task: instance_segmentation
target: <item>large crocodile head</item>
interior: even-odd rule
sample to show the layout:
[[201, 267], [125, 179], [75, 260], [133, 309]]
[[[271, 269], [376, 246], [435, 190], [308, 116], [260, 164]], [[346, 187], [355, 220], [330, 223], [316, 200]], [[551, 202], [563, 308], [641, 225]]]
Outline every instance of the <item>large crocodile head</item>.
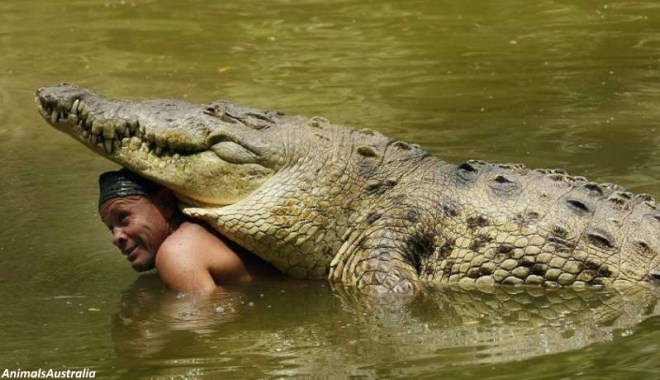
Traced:
[[59, 86], [41, 88], [37, 91], [36, 100], [41, 115], [56, 128], [70, 135], [95, 152], [131, 170], [139, 173], [174, 190], [180, 197], [206, 205], [222, 205], [234, 203], [263, 184], [282, 162], [281, 157], [269, 150], [269, 142], [274, 139], [268, 131], [262, 131], [270, 125], [269, 117], [277, 114], [238, 106], [222, 101], [205, 106], [176, 100], [126, 101], [107, 99], [74, 85], [63, 84]]

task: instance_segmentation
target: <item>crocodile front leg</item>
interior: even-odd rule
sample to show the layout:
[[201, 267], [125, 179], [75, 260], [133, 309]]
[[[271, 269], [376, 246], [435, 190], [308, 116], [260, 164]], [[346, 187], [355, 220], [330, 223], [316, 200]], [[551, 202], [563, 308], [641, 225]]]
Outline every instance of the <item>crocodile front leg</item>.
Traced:
[[392, 218], [388, 219], [381, 219], [365, 228], [359, 227], [380, 215], [372, 213], [354, 227], [346, 232], [343, 245], [331, 263], [329, 277], [330, 281], [337, 281], [357, 287], [361, 292], [374, 296], [388, 294], [413, 295], [418, 289], [418, 272], [414, 265], [414, 261], [409, 252], [409, 248], [406, 243], [409, 234], [408, 227], [401, 219]]

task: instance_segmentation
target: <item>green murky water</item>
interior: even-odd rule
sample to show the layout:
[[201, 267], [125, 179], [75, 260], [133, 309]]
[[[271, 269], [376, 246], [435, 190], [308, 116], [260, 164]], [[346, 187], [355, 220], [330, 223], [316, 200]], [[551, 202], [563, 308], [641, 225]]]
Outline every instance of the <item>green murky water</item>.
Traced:
[[0, 0], [0, 363], [0, 369], [93, 369], [102, 378], [255, 378], [300, 377], [552, 379], [565, 378], [659, 379], [660, 315], [657, 292], [646, 289], [612, 292], [502, 288], [493, 293], [436, 288], [425, 298], [405, 307], [370, 306], [321, 282], [295, 282], [266, 287], [230, 290], [206, 302], [164, 291], [154, 276], [137, 277], [109, 243], [109, 235], [96, 214], [96, 177], [114, 166], [46, 125], [36, 113], [32, 98], [36, 87], [68, 81], [114, 97], [141, 98], [177, 97], [204, 102], [220, 98], [295, 113], [324, 116], [338, 123], [377, 129], [393, 137], [418, 143], [449, 162], [473, 158], [499, 162], [523, 162], [532, 167], [560, 167], [601, 182], [618, 182], [633, 191], [660, 195], [660, 9], [658, 1], [315, 1], [86, 1]]

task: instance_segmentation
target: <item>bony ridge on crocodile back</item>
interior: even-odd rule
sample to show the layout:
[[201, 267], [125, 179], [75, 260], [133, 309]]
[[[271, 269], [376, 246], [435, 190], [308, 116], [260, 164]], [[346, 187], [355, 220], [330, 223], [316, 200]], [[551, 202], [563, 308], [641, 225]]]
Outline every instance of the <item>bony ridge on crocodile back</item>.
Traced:
[[660, 275], [660, 212], [651, 195], [633, 194], [614, 184], [598, 184], [559, 170], [531, 170], [520, 164], [493, 164], [472, 160], [457, 165], [438, 160], [416, 145], [388, 138], [377, 132], [335, 125], [320, 117], [289, 116], [221, 101], [204, 106], [175, 100], [130, 101], [106, 99], [78, 86], [64, 84], [37, 90], [36, 100], [40, 113], [51, 125], [75, 138], [96, 153], [176, 191], [185, 213], [205, 220], [218, 231], [290, 275], [301, 278], [327, 278], [358, 287], [367, 294], [414, 293], [421, 282], [476, 284], [524, 284], [554, 286], [617, 285], [656, 281]]

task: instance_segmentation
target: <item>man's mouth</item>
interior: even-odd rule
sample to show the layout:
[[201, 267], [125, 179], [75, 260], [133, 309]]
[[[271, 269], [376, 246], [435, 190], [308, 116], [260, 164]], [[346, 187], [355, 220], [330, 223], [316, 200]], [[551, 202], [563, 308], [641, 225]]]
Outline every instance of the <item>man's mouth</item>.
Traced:
[[134, 261], [137, 256], [137, 251], [136, 253], [137, 247], [138, 246], [135, 246], [131, 248], [123, 252], [122, 252], [130, 262]]

